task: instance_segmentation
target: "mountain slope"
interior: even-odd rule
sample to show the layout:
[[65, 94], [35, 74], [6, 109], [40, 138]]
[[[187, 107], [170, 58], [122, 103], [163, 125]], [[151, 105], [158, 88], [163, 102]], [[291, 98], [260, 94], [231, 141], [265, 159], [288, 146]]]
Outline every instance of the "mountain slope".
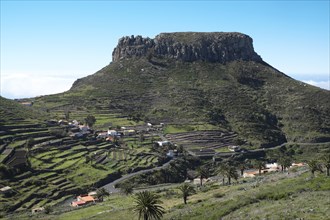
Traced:
[[[138, 37], [127, 37], [120, 39], [118, 44], [113, 53], [113, 62], [96, 73], [82, 79], [77, 80], [69, 91], [57, 97], [69, 104], [86, 106], [88, 108], [97, 108], [98, 104], [107, 109], [123, 115], [134, 115], [146, 121], [162, 121], [174, 124], [187, 124], [202, 123], [215, 125], [222, 129], [230, 130], [238, 133], [240, 138], [245, 140], [252, 145], [264, 147], [272, 146], [288, 141], [308, 142], [313, 141], [330, 141], [330, 92], [303, 83], [295, 80], [278, 71], [266, 63], [254, 52], [251, 37], [238, 33], [220, 33], [184, 33], [160, 34], [154, 39]], [[47, 103], [51, 102], [46, 96], [39, 100]], [[56, 100], [55, 96], [51, 99]]]
[[33, 120], [38, 119], [45, 119], [45, 114], [42, 112], [37, 111], [34, 109], [30, 107], [25, 106], [15, 101], [4, 98], [0, 96], [0, 113], [1, 117], [0, 120], [0, 124], [10, 122], [10, 123], [18, 120], [33, 119]]

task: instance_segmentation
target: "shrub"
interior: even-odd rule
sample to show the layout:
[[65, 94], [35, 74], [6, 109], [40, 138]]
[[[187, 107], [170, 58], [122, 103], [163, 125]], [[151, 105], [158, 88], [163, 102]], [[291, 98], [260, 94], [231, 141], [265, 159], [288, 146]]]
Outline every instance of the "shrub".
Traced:
[[46, 206], [44, 210], [46, 214], [48, 214], [52, 212], [52, 207], [50, 206]]
[[220, 192], [216, 193], [212, 196], [215, 198], [223, 198], [221, 197], [225, 196], [225, 194]]

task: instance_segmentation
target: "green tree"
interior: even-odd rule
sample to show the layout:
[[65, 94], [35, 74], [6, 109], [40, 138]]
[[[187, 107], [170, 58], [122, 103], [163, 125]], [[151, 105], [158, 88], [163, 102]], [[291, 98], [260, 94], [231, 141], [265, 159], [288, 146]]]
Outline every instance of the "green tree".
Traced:
[[313, 178], [315, 175], [315, 173], [316, 171], [323, 172], [322, 167], [320, 163], [320, 162], [315, 159], [313, 159], [307, 162], [307, 163], [309, 167], [310, 172], [311, 172]]
[[145, 141], [145, 137], [143, 133], [140, 133], [139, 138], [140, 143], [143, 144], [141, 143]]
[[46, 214], [50, 214], [53, 210], [52, 206], [48, 205], [46, 207], [45, 205], [44, 211]]
[[145, 220], [155, 219], [157, 220], [161, 219], [161, 218], [165, 212], [163, 207], [160, 204], [162, 203], [158, 196], [148, 191], [144, 191], [137, 193], [134, 199], [135, 201], [135, 206], [134, 211], [139, 213], [139, 219], [143, 218]]
[[276, 160], [281, 167], [281, 170], [282, 172], [288, 168], [292, 165], [293, 158], [292, 157], [294, 153], [293, 149], [287, 150], [288, 149], [284, 146], [282, 146], [278, 149], [274, 150], [268, 152], [267, 155], [268, 159], [275, 160]]
[[99, 189], [98, 189], [96, 193], [97, 193], [96, 196], [96, 197], [99, 201], [103, 201], [103, 200], [105, 196], [109, 196], [110, 195], [108, 191], [106, 189], [102, 188], [101, 188]]
[[259, 173], [260, 176], [261, 174], [261, 170], [265, 168], [266, 167], [266, 163], [263, 159], [259, 159], [257, 160], [253, 160], [252, 163], [253, 167], [257, 169], [258, 169]]
[[281, 167], [281, 170], [282, 172], [288, 168], [292, 165], [292, 161], [293, 161], [292, 157], [291, 157], [287, 155], [283, 155], [279, 158], [277, 159], [279, 160], [277, 160]]
[[330, 162], [330, 153], [328, 153], [324, 155], [321, 157], [321, 160], [323, 164], [326, 168], [326, 172], [327, 176], [329, 176]]
[[200, 186], [202, 186], [202, 181], [204, 178], [208, 178], [209, 176], [209, 169], [207, 167], [203, 166], [201, 167], [199, 167], [199, 169], [197, 171], [200, 178]]
[[231, 180], [232, 178], [236, 180], [238, 179], [238, 174], [236, 169], [235, 166], [231, 165], [228, 164], [225, 169], [225, 173], [228, 179], [228, 183], [229, 185], [231, 184]]
[[218, 169], [218, 173], [220, 174], [221, 177], [222, 175], [222, 182], [224, 186], [225, 184], [226, 170], [227, 168], [225, 163], [224, 163], [220, 164], [220, 165]]
[[85, 163], [89, 163], [91, 161], [91, 157], [88, 155], [86, 155], [85, 158]]
[[90, 127], [91, 127], [95, 124], [96, 120], [96, 118], [92, 115], [88, 115], [84, 120], [86, 124]]
[[245, 160], [244, 160], [238, 163], [238, 167], [240, 171], [241, 176], [243, 176], [244, 172], [244, 170], [246, 170], [250, 165], [249, 160], [247, 159]]
[[133, 185], [128, 183], [124, 184], [123, 183], [120, 187], [122, 193], [126, 195], [132, 194], [133, 192]]
[[194, 193], [195, 193], [195, 191], [194, 187], [187, 183], [182, 184], [179, 188], [180, 192], [181, 191], [184, 203], [185, 204], [187, 204], [187, 200], [188, 196], [189, 196]]

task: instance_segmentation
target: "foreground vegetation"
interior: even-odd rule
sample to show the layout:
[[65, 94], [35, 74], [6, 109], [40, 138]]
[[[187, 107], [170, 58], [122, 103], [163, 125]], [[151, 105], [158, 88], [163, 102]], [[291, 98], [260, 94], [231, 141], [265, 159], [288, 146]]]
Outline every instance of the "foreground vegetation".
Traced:
[[[318, 173], [316, 177], [312, 178], [310, 173], [306, 167], [290, 169], [288, 173], [279, 173], [269, 174], [249, 179], [240, 179], [233, 185], [228, 185], [224, 186], [219, 182], [214, 182], [196, 190], [196, 193], [188, 197], [186, 206], [183, 202], [180, 188], [176, 185], [171, 188], [165, 188], [159, 187], [152, 190], [162, 202], [166, 212], [163, 216], [163, 219], [263, 219], [294, 219], [298, 218], [309, 219], [326, 219], [330, 214], [329, 206], [330, 182], [329, 177]], [[86, 208], [70, 209], [59, 207], [54, 208], [50, 214], [44, 214], [34, 215], [39, 219], [109, 219], [109, 215], [113, 219], [138, 219], [138, 214], [134, 213], [135, 205], [134, 201], [135, 195], [126, 196], [117, 194], [108, 196], [103, 203], [97, 204]], [[18, 218], [23, 219], [27, 219], [29, 214], [23, 214], [8, 216], [7, 219]]]

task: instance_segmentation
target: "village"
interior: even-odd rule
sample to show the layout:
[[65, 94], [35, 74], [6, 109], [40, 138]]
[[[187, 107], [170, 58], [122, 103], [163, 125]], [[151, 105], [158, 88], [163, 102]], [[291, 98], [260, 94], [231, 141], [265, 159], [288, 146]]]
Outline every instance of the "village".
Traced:
[[[41, 180], [51, 183], [55, 187], [52, 194], [57, 196], [56, 192], [66, 195], [66, 199], [72, 198], [72, 193], [77, 195], [69, 204], [73, 207], [80, 207], [97, 203], [103, 201], [103, 197], [96, 189], [103, 189], [102, 185], [107, 185], [108, 178], [101, 181], [94, 190], [89, 192], [73, 186], [80, 183], [76, 182], [75, 171], [66, 178], [61, 174], [62, 170], [73, 167], [79, 164], [90, 164], [97, 169], [104, 167], [113, 167], [115, 171], [113, 179], [120, 182], [121, 178], [138, 175], [138, 171], [148, 172], [179, 158], [183, 158], [187, 155], [198, 158], [202, 161], [212, 161], [216, 163], [227, 160], [234, 156], [243, 156], [252, 159], [257, 156], [265, 157], [265, 153], [262, 149], [250, 151], [233, 144], [232, 139], [237, 134], [229, 133], [220, 134], [222, 139], [208, 142], [213, 144], [203, 148], [205, 133], [202, 137], [199, 132], [164, 135], [163, 131], [166, 125], [165, 123], [152, 124], [148, 122], [143, 125], [133, 126], [111, 126], [106, 130], [96, 130], [92, 128], [93, 123], [83, 123], [76, 120], [50, 120], [46, 121], [47, 128], [36, 127], [37, 132], [30, 139], [31, 144], [26, 141], [20, 141], [20, 135], [16, 135], [16, 139], [4, 139], [4, 144], [1, 151], [3, 164], [10, 167], [23, 170], [32, 165], [34, 170], [32, 175], [44, 175], [49, 172], [49, 177], [42, 177]], [[257, 169], [251, 164], [241, 171], [241, 178], [252, 178], [269, 173], [284, 171], [278, 163], [264, 163], [263, 167]], [[198, 186], [221, 181], [219, 176], [199, 176], [195, 174], [183, 181]], [[33, 214], [44, 210], [46, 202], [40, 203], [43, 199], [38, 197], [34, 201], [29, 198], [16, 205], [24, 205], [31, 208]], [[15, 197], [20, 189], [9, 185], [2, 185], [0, 190], [1, 194], [7, 197]], [[32, 125], [22, 130], [21, 140], [26, 140], [25, 130], [33, 130]], [[200, 144], [198, 148], [189, 149], [190, 141]], [[292, 163], [288, 168], [298, 166], [306, 166], [302, 163]], [[37, 161], [47, 159], [50, 163], [46, 166]], [[110, 193], [117, 193], [121, 190], [109, 191], [108, 187], [104, 187]], [[220, 147], [227, 150], [221, 153], [216, 151]], [[50, 130], [54, 136], [47, 136]], [[48, 154], [51, 152], [59, 152], [55, 154]], [[15, 132], [19, 131], [14, 126]], [[9, 128], [6, 133], [11, 133]], [[236, 167], [237, 173], [240, 168]], [[31, 205], [26, 205], [27, 201]], [[193, 138], [189, 137], [194, 134]]]

